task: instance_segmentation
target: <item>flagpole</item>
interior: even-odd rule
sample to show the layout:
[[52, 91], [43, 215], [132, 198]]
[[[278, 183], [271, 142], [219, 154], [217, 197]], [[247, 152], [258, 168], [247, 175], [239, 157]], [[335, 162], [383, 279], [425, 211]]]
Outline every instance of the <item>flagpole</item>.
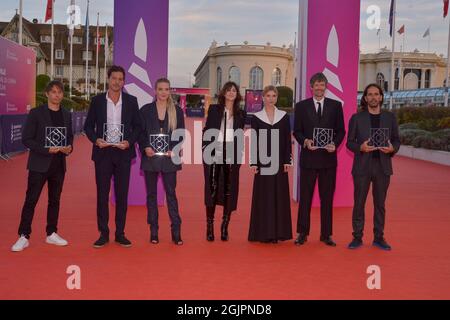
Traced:
[[444, 104], [446, 108], [447, 107], [449, 106], [449, 84], [450, 78], [449, 74], [450, 70], [450, 17], [448, 18], [449, 22], [449, 26], [448, 43], [447, 61], [446, 76], [446, 82], [445, 89], [446, 87], [445, 94], [445, 100]]
[[19, 45], [22, 45], [23, 43], [23, 23], [22, 19], [23, 13], [23, 1], [21, 0], [19, 2], [19, 26], [18, 41]]
[[72, 96], [72, 92], [73, 74], [73, 31], [72, 29], [70, 36], [70, 56], [69, 79], [69, 95], [70, 97]]
[[95, 94], [97, 94], [98, 90], [98, 68], [99, 50], [99, 40], [100, 42], [99, 35], [99, 11], [97, 14], [97, 26], [96, 37], [97, 41], [96, 50], [96, 66], [95, 71], [96, 75], [95, 78]]
[[70, 35], [70, 60], [69, 65], [70, 63], [69, 72], [69, 97], [72, 97], [72, 92], [73, 72], [73, 38], [75, 25], [74, 24], [74, 11], [73, 13], [74, 7], [74, 0], [71, 0], [71, 4], [70, 31], [69, 29]]
[[87, 0], [86, 20], [86, 25], [85, 29], [86, 35], [86, 59], [85, 82], [85, 94], [86, 100], [89, 100], [88, 85], [88, 73], [89, 49], [89, 22], [88, 18], [89, 12], [89, 0]]
[[50, 77], [52, 81], [54, 78], [54, 0], [52, 0], [51, 17], [51, 58], [51, 72], [50, 70], [51, 75]]
[[391, 67], [391, 81], [390, 90], [391, 88], [390, 97], [390, 108], [392, 111], [393, 107], [393, 94], [395, 87], [395, 80], [394, 63], [395, 43], [396, 27], [395, 29], [396, 11], [396, 0], [392, 0], [393, 7], [392, 22], [392, 46]]
[[[108, 25], [106, 23], [105, 28], [105, 34], [104, 51], [104, 82], [103, 91], [106, 92], [107, 70], [106, 71], [107, 61], [107, 50], [109, 49], [109, 45], [107, 29]], [[108, 44], [108, 49], [107, 47]]]

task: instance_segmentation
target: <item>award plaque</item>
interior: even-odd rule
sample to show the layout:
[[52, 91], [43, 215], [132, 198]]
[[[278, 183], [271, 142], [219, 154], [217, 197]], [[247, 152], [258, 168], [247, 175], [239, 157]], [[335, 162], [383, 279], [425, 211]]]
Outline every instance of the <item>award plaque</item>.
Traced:
[[389, 145], [389, 139], [390, 135], [389, 128], [371, 128], [370, 131], [370, 145], [371, 145], [376, 148], [388, 147]]
[[313, 135], [313, 139], [314, 147], [321, 148], [319, 149], [323, 149], [328, 145], [333, 144], [333, 137], [334, 133], [333, 129], [323, 128], [314, 128]]
[[153, 149], [156, 155], [166, 155], [169, 151], [169, 147], [170, 137], [168, 134], [164, 134], [160, 133], [161, 134], [151, 134], [149, 135], [150, 143], [151, 148]]
[[46, 127], [45, 130], [46, 134], [45, 141], [45, 148], [58, 147], [66, 147], [67, 145], [67, 128], [65, 127]]
[[105, 140], [107, 144], [115, 145], [120, 144], [124, 139], [124, 125], [122, 124], [113, 124], [105, 123], [104, 125], [103, 136], [103, 140]]

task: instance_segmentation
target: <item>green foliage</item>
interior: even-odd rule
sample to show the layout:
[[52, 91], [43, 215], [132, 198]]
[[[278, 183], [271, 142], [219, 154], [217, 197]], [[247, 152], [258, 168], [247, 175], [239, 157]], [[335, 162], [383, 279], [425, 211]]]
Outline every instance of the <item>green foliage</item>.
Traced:
[[36, 92], [40, 93], [44, 92], [45, 88], [50, 81], [51, 81], [49, 76], [44, 74], [43, 74], [36, 76]]

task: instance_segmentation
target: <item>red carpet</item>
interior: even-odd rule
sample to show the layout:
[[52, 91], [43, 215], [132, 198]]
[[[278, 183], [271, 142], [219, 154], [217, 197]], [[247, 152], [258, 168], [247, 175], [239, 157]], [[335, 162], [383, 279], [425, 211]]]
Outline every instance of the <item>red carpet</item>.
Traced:
[[[319, 211], [314, 208], [311, 235], [306, 246], [296, 248], [291, 241], [279, 244], [255, 244], [247, 242], [252, 182], [252, 175], [246, 166], [242, 168], [239, 210], [232, 218], [230, 229], [230, 242], [205, 242], [205, 215], [203, 205], [203, 179], [201, 165], [186, 165], [178, 177], [178, 197], [183, 224], [182, 233], [186, 245], [178, 247], [170, 243], [169, 222], [166, 208], [160, 208], [160, 244], [156, 246], [149, 243], [149, 235], [146, 223], [146, 207], [129, 207], [126, 233], [134, 246], [128, 250], [111, 243], [100, 251], [91, 247], [98, 236], [96, 225], [96, 196], [93, 164], [90, 159], [91, 145], [84, 136], [75, 141], [75, 151], [69, 159], [69, 168], [63, 193], [59, 227], [59, 233], [71, 243], [64, 249], [45, 244], [45, 228], [47, 193], [43, 193], [36, 211], [30, 247], [21, 253], [10, 253], [10, 247], [17, 239], [17, 230], [26, 187], [26, 153], [15, 157], [13, 161], [0, 163], [0, 299], [450, 299], [450, 267], [450, 168], [429, 163], [396, 157], [394, 164], [396, 173], [392, 180], [387, 205], [386, 237], [393, 247], [393, 252], [384, 252], [371, 246], [372, 214], [371, 197], [368, 203], [365, 245], [361, 250], [351, 251], [345, 248], [351, 237], [351, 208], [335, 209], [334, 238], [339, 246], [330, 248], [319, 242]], [[366, 284], [368, 275], [365, 270], [371, 265], [381, 266], [381, 290], [368, 290]], [[66, 268], [74, 264], [81, 268], [81, 290], [68, 290]], [[292, 202], [293, 224], [297, 222], [297, 204]], [[112, 213], [109, 226], [114, 230]], [[216, 222], [216, 239], [219, 229]]]

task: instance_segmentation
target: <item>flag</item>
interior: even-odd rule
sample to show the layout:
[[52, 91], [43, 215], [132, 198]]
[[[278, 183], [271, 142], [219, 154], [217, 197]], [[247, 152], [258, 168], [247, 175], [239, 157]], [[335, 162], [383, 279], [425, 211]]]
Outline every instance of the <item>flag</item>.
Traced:
[[396, 0], [391, 0], [390, 11], [389, 17], [390, 31], [390, 35], [392, 38], [393, 34], [393, 30], [394, 10], [394, 1]]
[[70, 26], [69, 33], [70, 37], [72, 37], [74, 33], [75, 23], [75, 0], [71, 0], [70, 5], [71, 10], [70, 13]]
[[105, 27], [105, 36], [104, 45], [105, 55], [105, 59], [106, 61], [106, 56], [109, 49], [109, 41], [108, 37], [107, 24]]
[[405, 25], [401, 25], [403, 26], [397, 31], [399, 34], [403, 34], [405, 31]]
[[53, 11], [53, 0], [47, 0], [47, 5], [45, 18], [45, 22], [46, 22], [51, 19], [52, 19]]
[[423, 37], [424, 38], [428, 36], [430, 36], [430, 27], [429, 27], [424, 34]]
[[381, 29], [382, 28], [378, 28], [377, 31], [377, 36], [379, 36]]
[[85, 26], [85, 30], [87, 42], [88, 42], [89, 36], [89, 2], [88, 0], [87, 7], [86, 15]]
[[444, 4], [443, 15], [444, 18], [447, 16], [449, 7], [449, 0], [443, 0]]
[[99, 25], [99, 15], [97, 15], [97, 21], [96, 38], [96, 45], [97, 43], [96, 48], [96, 49], [98, 53], [100, 46], [100, 42]]

